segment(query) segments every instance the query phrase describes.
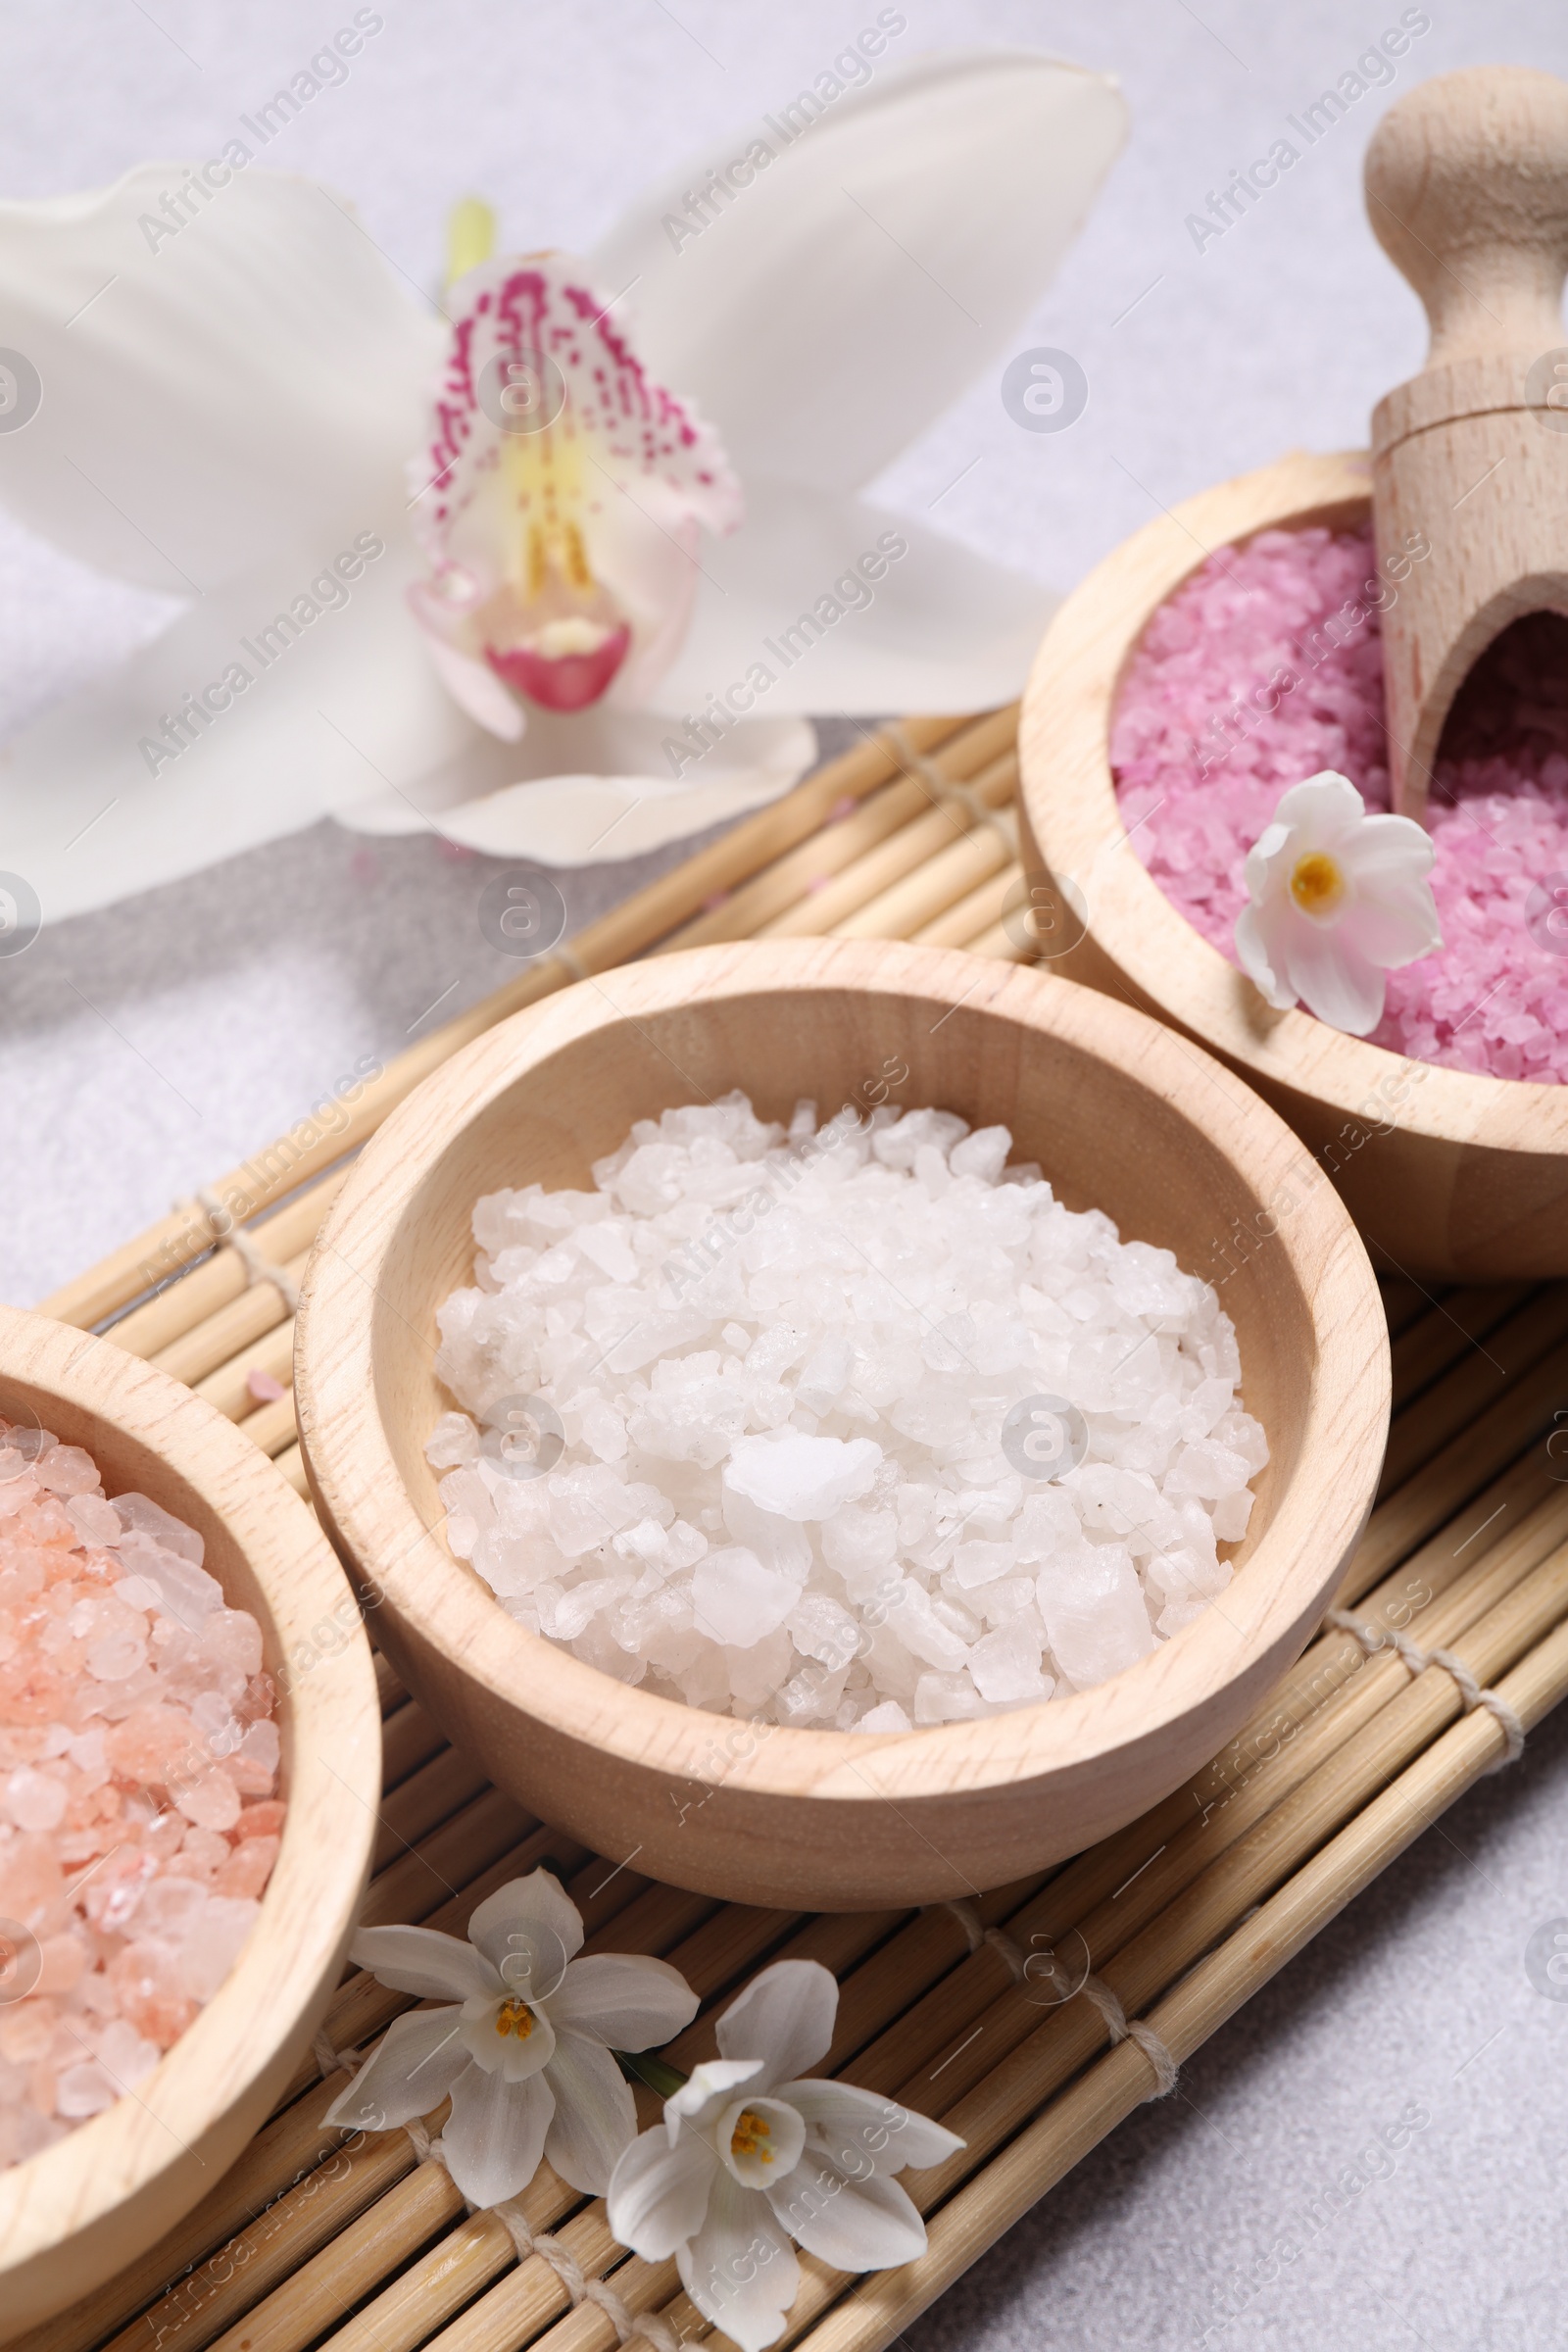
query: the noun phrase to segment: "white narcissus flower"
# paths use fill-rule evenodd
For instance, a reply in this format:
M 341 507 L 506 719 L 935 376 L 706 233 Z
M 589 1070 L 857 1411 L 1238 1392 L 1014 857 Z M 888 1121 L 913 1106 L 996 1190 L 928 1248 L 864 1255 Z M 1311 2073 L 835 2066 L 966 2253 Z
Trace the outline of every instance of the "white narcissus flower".
M 1360 791 L 1342 773 L 1324 771 L 1285 791 L 1272 821 L 1248 855 L 1244 871 L 1250 902 L 1236 920 L 1235 939 L 1240 963 L 1271 1005 L 1284 1010 L 1300 1002 L 1322 1021 L 1357 1037 L 1371 1034 L 1384 1015 L 1387 970 L 1399 968 L 1443 947 L 1443 936 L 1428 875 L 1435 859 L 1432 840 L 1421 825 L 1403 816 L 1367 812 Z
M 208 166 L 143 165 L 107 191 L 0 205 L 0 313 L 16 389 L 0 433 L 0 500 L 30 529 L 95 569 L 179 599 L 184 609 L 132 660 L 24 729 L 0 758 L 0 843 L 51 920 L 166 881 L 331 814 L 368 833 L 438 829 L 466 848 L 562 864 L 631 857 L 775 797 L 813 756 L 808 713 L 984 709 L 1016 693 L 1054 599 L 1040 586 L 858 495 L 1018 336 L 1122 142 L 1125 108 L 1108 78 L 1028 52 L 997 50 L 890 63 L 803 129 L 748 130 L 648 193 L 582 264 L 555 256 L 477 262 L 451 289 L 449 321 L 393 272 L 348 204 L 314 182 L 265 172 L 235 140 Z
M 697 2013 L 698 1997 L 675 1969 L 657 1958 L 611 1954 L 575 1959 L 583 1939 L 582 1918 L 556 1879 L 543 1869 L 500 1888 L 471 1914 L 467 1941 L 416 1925 L 363 1929 L 350 1947 L 352 1957 L 391 1987 L 454 2005 L 412 2011 L 393 2022 L 379 2045 L 327 2112 L 326 2121 L 352 2130 L 383 2130 L 425 2116 L 449 2093 L 453 2105 L 440 2141 L 454 2182 L 475 2206 L 489 2206 L 521 2192 L 545 2156 L 564 2180 L 588 2193 L 604 2193 L 617 2159 L 632 2141 L 636 2127 L 632 2092 L 612 2052 L 650 2050 L 681 2031 Z
M 935 2165 L 965 2145 L 955 2133 L 886 2097 L 807 2073 L 830 2048 L 838 2000 L 835 1978 L 815 1962 L 784 1961 L 765 1969 L 716 2023 L 720 2060 L 701 2065 L 665 2104 L 664 2122 L 634 2140 L 615 2167 L 606 2207 L 612 2233 L 647 2261 L 676 2258 L 682 2282 L 698 2309 L 746 2352 L 775 2342 L 799 2288 L 799 2268 L 790 2239 L 840 2271 L 891 2268 L 916 2258 L 926 2249 L 925 2226 L 912 2200 L 891 2176 L 904 2168 Z

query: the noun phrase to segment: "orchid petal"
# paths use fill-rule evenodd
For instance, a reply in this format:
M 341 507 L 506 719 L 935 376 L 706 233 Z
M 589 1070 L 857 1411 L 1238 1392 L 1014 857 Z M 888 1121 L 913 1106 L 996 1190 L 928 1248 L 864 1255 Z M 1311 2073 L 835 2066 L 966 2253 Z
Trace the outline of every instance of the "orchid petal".
M 341 532 L 393 524 L 402 516 L 406 456 L 420 443 L 425 386 L 440 350 L 439 321 L 398 284 L 347 203 L 308 180 L 241 169 L 174 229 L 161 200 L 190 178 L 182 164 L 147 164 L 104 191 L 0 206 L 0 300 L 8 339 L 39 372 L 42 403 L 28 423 L 0 438 L 0 500 L 48 539 L 98 568 L 175 593 L 204 593 L 302 542 L 331 548 Z
M 49 922 L 153 887 L 310 824 L 334 806 L 377 792 L 401 801 L 425 772 L 461 765 L 479 739 L 434 676 L 403 600 L 404 575 L 416 566 L 412 547 L 392 548 L 368 565 L 343 609 L 323 612 L 262 666 L 260 634 L 294 606 L 348 538 L 325 537 L 309 558 L 303 551 L 198 603 L 118 671 L 31 724 L 0 752 L 0 832 L 8 867 L 28 879 Z M 249 680 L 203 729 L 187 721 L 188 742 L 171 758 L 161 722 L 187 698 L 222 681 L 228 664 L 243 666 Z M 142 742 L 165 744 L 165 758 L 142 752 Z
M 612 288 L 632 287 L 639 350 L 662 380 L 682 387 L 716 424 L 751 495 L 753 475 L 772 471 L 811 485 L 849 489 L 867 481 L 953 401 L 1017 332 L 1067 248 L 1124 137 L 1125 106 L 1108 78 L 1029 52 L 973 50 L 877 69 L 854 52 L 863 87 L 825 101 L 819 91 L 688 166 L 646 195 L 597 249 L 597 271 Z M 708 174 L 760 143 L 771 152 L 747 184 L 728 189 L 699 233 L 686 200 Z M 791 135 L 790 116 L 814 114 L 808 135 Z
M 792 2175 L 765 2192 L 773 2214 L 807 2251 L 840 2271 L 858 2272 L 891 2268 L 916 2259 L 926 2251 L 926 2227 L 906 2191 L 894 2180 L 874 2173 L 856 2179 L 808 2149 Z
M 433 822 L 447 839 L 489 856 L 525 858 L 554 867 L 609 862 L 639 855 L 779 798 L 815 761 L 815 734 L 807 721 L 791 718 L 741 722 L 707 754 L 691 755 L 684 736 L 669 721 L 599 708 L 576 716 L 581 735 L 559 756 L 593 760 L 598 750 L 603 765 L 513 783 L 484 797 L 445 806 L 422 785 L 416 793 L 388 794 L 333 811 L 342 824 L 366 832 L 403 832 Z M 562 743 L 562 724 L 538 713 L 514 764 L 531 755 L 542 761 Z M 670 776 L 666 742 L 692 759 L 680 781 Z M 626 767 L 640 757 L 648 765 Z
M 837 1981 L 827 1969 L 813 1961 L 780 1961 L 761 1971 L 718 2019 L 715 2032 L 718 2047 L 724 2055 L 759 2057 L 763 2064 L 755 2085 L 760 2094 L 770 2090 L 779 2082 L 796 2078 L 823 2057 L 831 2044 L 839 1994 Z
M 1303 920 L 1291 925 L 1286 948 L 1288 979 L 1304 1005 L 1321 1019 L 1350 1035 L 1368 1036 L 1382 1018 L 1387 994 L 1384 972 L 1369 963 L 1346 939 L 1343 926 L 1324 928 Z
M 390 1987 L 425 1998 L 448 1999 L 461 2003 L 475 1997 L 493 1999 L 502 1988 L 493 1968 L 465 1940 L 431 1929 L 410 1925 L 370 1927 L 359 1931 L 350 1946 L 351 1958 Z
M 1051 591 L 927 529 L 836 492 L 764 476 L 748 480 L 748 519 L 729 539 L 703 550 L 703 571 L 687 640 L 650 699 L 655 709 L 672 713 L 701 710 L 716 697 L 737 696 L 736 708 L 777 712 L 838 710 L 866 713 L 914 709 L 965 710 L 993 707 L 1018 693 L 1057 599 Z
M 601 1954 L 571 1962 L 559 1990 L 547 2001 L 550 2017 L 558 2032 L 588 2036 L 616 2049 L 638 2051 L 666 2042 L 693 2021 L 699 2006 L 699 1997 L 676 1969 L 661 1959 L 623 1954 Z
M 607 2196 L 607 2220 L 614 2238 L 647 2261 L 664 2261 L 702 2229 L 713 2178 L 720 2168 L 711 2146 L 694 2132 L 681 2132 L 672 2146 L 663 2129 L 656 2128 L 637 2136 L 616 2162 Z
M 583 1927 L 580 1913 L 554 1874 L 540 1867 L 526 1877 L 508 1882 L 476 1907 L 468 1921 L 469 1939 L 499 1973 L 510 1989 L 537 2002 L 548 1999 L 561 1985 L 567 1964 L 582 1946 Z
M 520 2083 L 509 2083 L 501 2074 L 487 2074 L 471 2066 L 453 2086 L 451 2115 L 442 2132 L 442 2144 L 454 2184 L 476 2207 L 492 2206 L 521 2192 L 538 2171 L 556 2105 L 547 2075 L 539 2074 Z
M 374 2052 L 328 2109 L 323 2122 L 351 2130 L 384 2130 L 400 2126 L 434 2109 L 467 2069 L 471 2060 L 460 2037 L 460 2012 L 454 2007 L 410 2012 L 393 2021 Z
M 557 2173 L 569 2184 L 593 2195 L 606 2192 L 616 2163 L 636 2135 L 636 2112 L 631 2088 L 610 2051 L 600 2042 L 576 2034 L 562 2034 L 550 2062 L 549 2079 L 556 2100 L 555 2114 L 546 2141 L 546 2156 Z
M 522 707 L 491 669 L 417 620 L 423 645 L 440 680 L 459 708 L 489 733 L 512 743 L 522 739 L 527 720 Z
M 760 2352 L 781 2333 L 783 2319 L 799 2292 L 799 2267 L 795 2252 L 761 2192 L 744 2188 L 720 2168 L 713 2177 L 704 2223 L 692 2238 L 677 2249 L 677 2266 L 683 2284 L 697 2308 L 744 2352 Z
M 942 2125 L 909 2110 L 894 2099 L 835 2080 L 796 2081 L 780 2085 L 776 2095 L 794 2105 L 816 2131 L 816 2138 L 828 2159 L 858 2173 L 868 2165 L 880 2174 L 935 2165 L 964 2147 L 964 2141 Z

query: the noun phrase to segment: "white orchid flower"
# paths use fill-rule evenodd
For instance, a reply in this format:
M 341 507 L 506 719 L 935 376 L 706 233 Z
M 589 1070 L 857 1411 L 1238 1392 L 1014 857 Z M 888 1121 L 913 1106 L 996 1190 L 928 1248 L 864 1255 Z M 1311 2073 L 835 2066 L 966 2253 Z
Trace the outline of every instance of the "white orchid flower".
M 700 2311 L 746 2352 L 775 2342 L 799 2289 L 799 2269 L 791 2239 L 838 2270 L 856 2272 L 902 2265 L 924 2252 L 927 2234 L 918 2210 L 892 2174 L 940 2162 L 965 2144 L 948 2130 L 881 2095 L 806 2074 L 830 2048 L 838 2000 L 837 1981 L 816 1962 L 783 1961 L 763 1970 L 716 2023 L 720 2060 L 700 2065 L 665 2104 L 663 2123 L 634 2139 L 614 2168 L 606 2207 L 612 2233 L 647 2261 L 676 2258 L 682 2283 Z
M 1429 874 L 1435 858 L 1432 840 L 1420 824 L 1403 816 L 1367 812 L 1360 791 L 1342 773 L 1324 771 L 1285 791 L 1272 820 L 1247 857 L 1244 873 L 1250 901 L 1236 920 L 1235 942 L 1242 966 L 1271 1005 L 1284 1010 L 1300 1002 L 1322 1021 L 1357 1037 L 1371 1034 L 1384 1016 L 1387 970 L 1400 968 L 1444 945 Z
M 398 277 L 349 205 L 312 182 L 266 173 L 236 138 L 206 164 L 141 166 L 109 190 L 0 208 L 0 499 L 31 529 L 95 569 L 182 601 L 169 626 L 122 667 L 25 728 L 0 761 L 0 845 L 52 920 L 190 871 L 329 814 L 368 831 L 439 830 L 468 848 L 561 863 L 625 858 L 759 804 L 786 788 L 813 755 L 806 712 L 983 708 L 1016 691 L 1053 601 L 1041 587 L 857 496 L 1018 334 L 1121 142 L 1124 107 L 1108 79 L 1030 53 L 998 51 L 868 64 L 861 86 L 795 105 L 651 191 L 586 260 L 475 261 L 452 289 L 449 320 Z
M 454 2182 L 474 2206 L 489 2206 L 521 2192 L 545 2156 L 564 2180 L 588 2193 L 603 2193 L 636 2128 L 632 2091 L 612 2051 L 641 2052 L 670 2039 L 696 2015 L 698 1997 L 674 1968 L 657 1958 L 612 1954 L 575 1958 L 583 1939 L 582 1918 L 556 1879 L 543 1869 L 502 1887 L 475 1908 L 466 1940 L 415 1925 L 363 1929 L 350 1946 L 352 1958 L 391 1987 L 451 2005 L 413 2011 L 395 2020 L 374 2052 L 327 2112 L 326 2121 L 350 2129 L 384 2130 L 425 2115 L 450 2093 L 452 2106 L 440 2142 Z

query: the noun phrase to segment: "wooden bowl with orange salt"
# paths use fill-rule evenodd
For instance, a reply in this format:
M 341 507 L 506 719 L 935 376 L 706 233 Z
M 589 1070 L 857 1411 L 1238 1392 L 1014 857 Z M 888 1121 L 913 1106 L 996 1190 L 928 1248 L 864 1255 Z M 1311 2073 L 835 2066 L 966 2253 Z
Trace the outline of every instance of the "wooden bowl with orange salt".
M 307 1274 L 297 1326 L 295 1390 L 303 1447 L 323 1519 L 376 1608 L 377 1639 L 425 1708 L 500 1786 L 619 1865 L 717 1896 L 795 1909 L 853 1909 L 969 1895 L 1077 1851 L 1134 1819 L 1209 1760 L 1301 1649 L 1333 1596 L 1369 1507 L 1386 1439 L 1390 1372 L 1386 1325 L 1367 1257 L 1331 1187 L 1320 1186 L 1219 1294 L 1236 1326 L 1246 1404 L 1265 1428 L 1271 1454 L 1224 1599 L 1099 1687 L 984 1718 L 874 1733 L 743 1720 L 620 1681 L 515 1620 L 445 1539 L 443 1499 L 424 1449 L 451 1401 L 436 1372 L 437 1309 L 472 1274 L 475 1201 L 505 1187 L 581 1188 L 636 1121 L 743 1089 L 764 1118 L 787 1121 L 802 1097 L 830 1116 L 879 1071 L 902 1066 L 901 1104 L 951 1110 L 977 1129 L 1004 1123 L 1072 1211 L 1095 1207 L 1212 1282 L 1231 1219 L 1257 1214 L 1303 1153 L 1256 1095 L 1163 1027 L 1091 991 L 1014 966 L 904 943 L 827 940 L 700 949 L 609 972 L 498 1024 L 415 1091 L 364 1152 L 330 1212 Z
M 165 1375 L 101 1339 L 0 1305 L 0 1418 L 91 1455 L 107 1495 L 141 1494 L 202 1537 L 205 1573 L 218 1580 L 226 1609 L 247 1612 L 261 1629 L 262 1669 L 277 1687 L 281 1843 L 256 1918 L 226 1975 L 148 2074 L 63 2137 L 0 2171 L 0 2340 L 8 2340 L 60 2312 L 141 2256 L 210 2190 L 262 2123 L 307 2046 L 341 1972 L 368 1867 L 379 1791 L 380 1721 L 368 1648 L 343 1575 L 306 1506 L 232 1423 Z M 20 1866 L 15 1829 L 0 1858 L 0 1912 L 21 1914 L 0 1922 L 0 2048 L 8 2026 L 25 2041 L 25 2011 L 46 1997 L 75 1880 L 47 1865 L 32 1839 Z M 0 1579 L 0 1611 L 18 1600 Z
M 1299 454 L 1196 496 L 1126 540 L 1080 584 L 1054 616 L 1034 662 L 1019 722 L 1020 801 L 1026 831 L 1024 858 L 1054 970 L 1155 1015 L 1236 1070 L 1293 1127 L 1306 1148 L 1297 1180 L 1231 1238 L 1237 1257 L 1264 1249 L 1306 1187 L 1334 1184 L 1368 1241 L 1379 1268 L 1431 1278 L 1486 1281 L 1568 1275 L 1568 1086 L 1498 1077 L 1410 1058 L 1331 1027 L 1302 1008 L 1272 1010 L 1250 979 L 1194 927 L 1134 854 L 1118 804 L 1108 747 L 1123 680 L 1151 619 L 1209 555 L 1270 530 L 1358 529 L 1370 515 L 1371 477 L 1364 458 Z

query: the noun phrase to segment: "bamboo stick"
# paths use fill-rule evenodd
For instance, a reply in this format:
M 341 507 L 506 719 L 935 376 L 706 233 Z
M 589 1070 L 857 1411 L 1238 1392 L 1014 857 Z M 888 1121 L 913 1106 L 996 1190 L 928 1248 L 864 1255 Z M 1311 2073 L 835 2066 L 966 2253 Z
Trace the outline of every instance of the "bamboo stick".
M 297 1443 L 285 1448 L 274 1457 L 274 1465 L 289 1486 L 305 1500 L 311 1501 L 309 1483 L 301 1450 Z
M 235 1353 L 290 1320 L 290 1312 L 279 1290 L 265 1281 L 242 1291 L 239 1296 L 198 1322 L 149 1358 L 157 1367 L 191 1387 L 230 1361 Z M 296 1286 L 302 1281 L 310 1253 L 306 1250 L 289 1260 L 283 1270 Z
M 338 2133 L 338 2151 L 276 2200 L 212 2257 L 111 2339 L 107 2352 L 144 2352 L 172 2338 L 183 2352 L 198 2352 L 269 2294 L 286 2290 L 286 2283 L 300 2263 L 323 2262 L 329 2269 L 340 2236 L 416 2167 L 414 2148 L 405 2132 L 353 2135 L 359 2145 L 346 2144 Z M 432 2132 L 439 2129 L 447 2111 L 445 2101 L 427 2121 Z
M 1457 1296 L 1461 1294 L 1446 1294 L 1439 1288 L 1429 1293 L 1406 1277 L 1385 1275 L 1379 1277 L 1381 1293 L 1392 1335 L 1396 1338 L 1435 1301 L 1441 1302 L 1446 1296 Z
M 237 1425 L 263 1452 L 272 1456 L 279 1455 L 297 1444 L 296 1410 L 292 1392 L 287 1392 L 283 1396 L 261 1405 Z
M 753 937 L 822 936 L 967 833 L 971 820 L 962 805 L 933 806 L 927 792 L 925 809 L 885 842 L 860 856 L 819 890 L 808 893 L 793 906 L 754 929 Z M 1011 747 L 1000 750 L 972 778 L 968 789 L 983 805 L 1001 809 L 1016 788 L 1016 753 Z
M 1005 961 L 1028 962 L 1033 953 L 1026 940 L 1016 939 L 1004 924 L 997 923 L 977 938 L 965 943 L 965 952 L 975 956 Z
M 757 936 L 760 927 L 801 902 L 853 861 L 932 809 L 933 788 L 922 778 L 896 769 L 895 779 L 870 795 L 853 813 L 847 813 L 765 868 L 743 887 L 662 940 L 656 954 L 715 941 Z M 967 782 L 981 767 L 1009 751 L 1013 738 L 1007 731 L 1008 713 L 999 713 L 951 741 L 932 760 L 950 783 Z
M 1568 1348 L 1558 1347 L 1545 1355 L 1422 1469 L 1378 1504 L 1357 1554 L 1356 1566 L 1370 1584 L 1449 1520 L 1482 1487 L 1550 1428 L 1568 1377 Z
M 961 947 L 993 928 L 1003 917 L 1008 891 L 1021 875 L 1015 861 L 986 879 L 952 906 L 911 933 L 913 944 Z
M 615 2340 L 603 2312 L 590 2302 L 569 2311 L 544 2335 L 537 2335 L 541 2311 L 533 2264 L 521 2265 L 430 2340 L 427 2352 L 511 2352 L 532 2340 L 549 2343 L 552 2352 L 588 2352 L 604 2330 L 612 2346 Z M 677 2266 L 673 2259 L 650 2265 L 632 2256 L 612 2272 L 613 2289 L 633 2315 L 680 2301 Z
M 248 1385 L 253 1374 L 264 1375 L 288 1390 L 293 1384 L 293 1321 L 289 1318 L 259 1340 L 241 1348 L 213 1373 L 195 1384 L 195 1393 L 231 1420 L 242 1421 L 258 1410 L 259 1401 Z
M 174 2284 L 244 2229 L 342 2143 L 343 2133 L 320 2120 L 347 2080 L 340 2074 L 312 2086 L 302 2098 L 263 2128 L 234 2166 L 182 2223 L 161 2238 L 137 2261 L 63 2314 L 28 2333 L 19 2352 L 86 2352 Z
M 371 1868 L 376 1872 L 480 1794 L 489 1785 L 483 1772 L 461 1752 L 447 1745 L 401 1783 L 395 1790 L 383 1796 Z
M 472 2216 L 442 2242 L 442 2246 L 327 2339 L 332 2352 L 411 2352 L 516 2259 L 513 2237 L 493 2212 Z M 601 2201 L 594 2200 L 554 2232 L 587 2276 L 600 2276 L 624 2255 L 610 2233 Z M 517 2268 L 521 2324 L 532 2331 L 570 2307 L 570 2297 L 555 2270 L 536 2256 Z M 547 2206 L 537 2222 L 532 2209 L 537 2201 L 530 2190 L 522 2200 L 531 2229 L 552 2228 L 560 2216 Z M 291 2336 L 285 2345 L 257 2344 L 256 2352 L 294 2352 L 297 2339 Z
M 1392 1343 L 1394 1410 L 1401 1411 L 1418 1393 L 1483 1340 L 1530 1298 L 1532 1285 L 1517 1283 L 1481 1287 L 1457 1294 L 1444 1306 L 1431 1308 Z
M 473 1802 L 427 1837 L 418 1849 L 406 1849 L 371 1882 L 361 1916 L 367 1926 L 419 1920 L 538 1826 L 515 1801 L 495 1788 L 486 1788 Z
M 867 793 L 894 773 L 900 761 L 885 738 L 876 735 L 822 768 L 777 802 L 744 820 L 723 837 L 588 925 L 571 943 L 573 964 L 597 972 L 641 954 L 702 906 L 709 898 L 814 831 L 839 798 Z M 427 1073 L 494 1023 L 579 976 L 564 959 L 551 956 L 398 1056 L 345 1111 L 347 1123 L 314 1140 L 301 1139 L 297 1129 L 223 1177 L 212 1189 L 225 1201 L 231 1194 L 250 1202 L 242 1215 L 251 1217 L 359 1147 Z M 38 1310 L 63 1322 L 88 1326 L 112 1314 L 149 1286 L 149 1265 L 165 1276 L 207 1250 L 212 1238 L 205 1215 L 177 1209 L 53 1295 Z M 906 738 L 922 753 L 978 729 L 1015 726 L 1015 709 L 988 719 L 919 718 L 903 721 Z
M 446 1736 L 416 1700 L 409 1699 L 383 1720 L 383 1788 L 389 1794 L 405 1779 L 447 1745 Z
M 1392 1431 L 1380 1487 L 1380 1496 L 1393 1492 L 1438 1454 L 1450 1440 L 1461 1435 L 1495 1397 L 1568 1336 L 1568 1285 L 1556 1285 L 1539 1293 L 1477 1345 L 1427 1392 L 1420 1416 L 1402 1416 Z
M 1148 2021 L 1180 2063 L 1186 2060 L 1497 1760 L 1502 1734 L 1490 1714 L 1478 1710 L 1451 1727 L 1163 1998 Z M 828 2319 L 794 2338 L 806 2352 L 877 2352 L 1150 2093 L 1149 2067 L 1129 2043 L 1082 2077 L 940 2212 L 931 2227 L 927 2252 L 917 2263 L 859 2281 Z M 1530 1729 L 1568 1694 L 1568 1625 L 1547 1636 L 1497 1687 Z
M 152 1298 L 120 1317 L 111 1328 L 116 1344 L 131 1353 L 150 1359 L 197 1324 L 242 1296 L 250 1285 L 249 1271 L 235 1249 L 220 1247 Z M 345 1167 L 331 1169 L 305 1188 L 300 1194 L 245 1229 L 265 1260 L 282 1267 L 309 1250 L 348 1172 Z
M 383 1716 L 406 1703 L 409 1695 L 384 1653 L 372 1646 L 372 1659 L 375 1675 L 379 1701 Z
M 836 937 L 905 938 L 961 899 L 986 880 L 1017 863 L 1015 843 L 994 827 L 977 825 L 923 860 L 917 869 L 882 892 L 833 927 Z

